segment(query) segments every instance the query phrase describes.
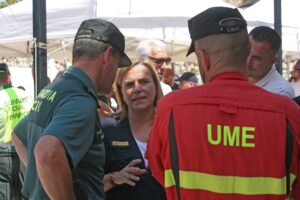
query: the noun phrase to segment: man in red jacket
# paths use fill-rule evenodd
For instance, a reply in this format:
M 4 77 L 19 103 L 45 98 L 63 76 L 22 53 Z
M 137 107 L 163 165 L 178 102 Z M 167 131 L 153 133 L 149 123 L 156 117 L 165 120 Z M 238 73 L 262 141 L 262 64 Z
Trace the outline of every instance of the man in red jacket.
M 293 101 L 284 96 L 271 93 L 249 83 L 246 76 L 247 59 L 250 49 L 246 22 L 237 9 L 221 7 L 214 7 L 208 9 L 189 20 L 188 24 L 192 42 L 187 55 L 195 52 L 198 60 L 200 72 L 205 85 L 198 87 L 177 91 L 165 97 L 159 102 L 153 127 L 148 144 L 147 153 L 150 169 L 153 175 L 165 188 L 168 199 L 179 199 L 184 200 L 197 199 L 214 200 L 218 199 L 227 200 L 237 199 L 250 200 L 277 200 L 292 197 L 296 200 L 300 200 L 300 109 Z

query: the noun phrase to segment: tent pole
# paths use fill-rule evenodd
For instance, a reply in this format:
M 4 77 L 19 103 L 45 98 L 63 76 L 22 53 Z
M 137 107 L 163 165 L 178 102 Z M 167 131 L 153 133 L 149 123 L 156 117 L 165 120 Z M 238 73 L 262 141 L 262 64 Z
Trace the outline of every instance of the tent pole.
M 97 0 L 94 0 L 93 7 L 94 5 L 94 9 L 93 13 L 94 11 L 94 16 L 92 17 L 97 18 L 97 8 L 98 4 Z
M 46 0 L 33 0 L 33 37 L 36 41 L 36 48 L 33 49 L 33 76 L 35 80 L 35 99 L 42 88 L 47 85 L 47 47 L 46 42 L 47 44 L 46 17 Z
M 281 38 L 282 38 L 282 29 L 281 12 L 281 0 L 274 0 L 274 29 L 277 31 Z M 276 64 L 276 68 L 279 73 L 282 74 L 282 46 L 281 46 L 278 53 L 278 62 Z

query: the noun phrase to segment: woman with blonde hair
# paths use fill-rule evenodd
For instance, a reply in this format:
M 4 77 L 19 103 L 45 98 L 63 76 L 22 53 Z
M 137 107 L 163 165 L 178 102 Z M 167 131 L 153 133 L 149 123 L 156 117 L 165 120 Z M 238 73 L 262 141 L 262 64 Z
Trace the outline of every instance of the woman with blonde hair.
M 147 142 L 153 123 L 157 102 L 163 96 L 158 76 L 155 70 L 151 64 L 145 61 L 140 61 L 127 68 L 120 69 L 115 82 L 116 86 L 116 95 L 118 104 L 121 110 L 121 120 L 116 124 L 102 124 L 105 139 L 106 157 L 104 183 L 104 189 L 109 200 L 120 199 L 141 200 L 145 199 L 154 200 L 161 200 L 166 199 L 164 190 L 152 176 L 150 171 L 147 168 L 148 163 L 144 155 L 146 150 Z

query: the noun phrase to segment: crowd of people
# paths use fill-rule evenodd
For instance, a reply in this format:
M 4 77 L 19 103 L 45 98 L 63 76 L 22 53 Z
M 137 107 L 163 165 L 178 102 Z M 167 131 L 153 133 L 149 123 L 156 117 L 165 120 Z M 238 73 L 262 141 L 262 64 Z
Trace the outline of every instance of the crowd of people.
M 199 84 L 198 77 L 192 72 L 188 71 L 177 77 L 170 65 L 171 60 L 164 42 L 154 39 L 147 39 L 140 42 L 136 48 L 136 62 L 133 64 L 125 52 L 125 37 L 113 23 L 102 19 L 90 19 L 83 21 L 78 29 L 74 40 L 72 65 L 39 93 L 34 102 L 22 90 L 12 86 L 8 66 L 4 63 L 0 63 L 0 199 L 7 200 L 31 199 L 38 200 L 45 199 L 62 200 L 66 199 L 111 200 L 128 199 L 132 200 L 197 199 L 213 200 L 218 199 L 272 200 L 287 199 L 300 200 L 300 114 L 299 99 L 300 61 L 295 66 L 288 82 L 276 71 L 277 54 L 281 45 L 281 39 L 277 32 L 271 28 L 264 26 L 256 27 L 248 34 L 246 21 L 237 9 L 222 7 L 212 7 L 191 18 L 187 23 L 192 41 L 186 55 L 196 54 L 203 86 Z

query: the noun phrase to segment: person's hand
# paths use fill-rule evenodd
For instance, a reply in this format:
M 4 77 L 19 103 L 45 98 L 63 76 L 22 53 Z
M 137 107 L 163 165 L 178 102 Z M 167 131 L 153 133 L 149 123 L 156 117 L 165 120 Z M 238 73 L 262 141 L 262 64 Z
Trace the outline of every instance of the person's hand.
M 120 171 L 116 172 L 112 175 L 112 179 L 113 183 L 117 185 L 121 185 L 125 183 L 131 186 L 135 186 L 136 184 L 135 182 L 140 180 L 139 174 L 140 176 L 146 172 L 146 169 L 141 169 L 137 167 L 133 167 L 136 165 L 142 162 L 142 160 L 140 159 L 136 159 L 134 160 L 133 160 L 125 167 Z

